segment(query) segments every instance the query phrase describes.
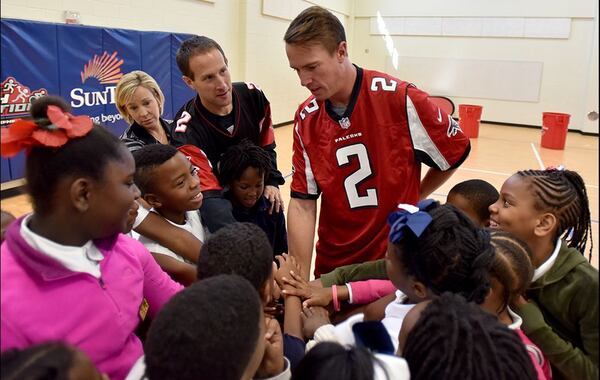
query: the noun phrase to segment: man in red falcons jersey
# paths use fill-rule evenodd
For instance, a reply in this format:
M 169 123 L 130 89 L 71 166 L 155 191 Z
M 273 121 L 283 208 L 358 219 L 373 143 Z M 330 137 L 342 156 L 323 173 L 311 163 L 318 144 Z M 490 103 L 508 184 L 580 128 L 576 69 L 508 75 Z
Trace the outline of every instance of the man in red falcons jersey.
M 426 197 L 445 182 L 468 156 L 470 143 L 454 120 L 429 101 L 428 95 L 411 84 L 384 73 L 360 68 L 349 60 L 344 28 L 335 15 L 315 5 L 303 11 L 292 21 L 284 37 L 289 62 L 300 78 L 300 84 L 310 91 L 311 95 L 296 111 L 294 125 L 293 162 L 294 172 L 291 185 L 291 199 L 288 209 L 288 233 L 289 249 L 305 269 L 310 268 L 316 220 L 316 199 L 322 194 L 316 251 L 315 276 L 319 276 L 343 265 L 383 258 L 387 247 L 387 218 L 400 202 L 413 204 Z M 430 167 L 421 181 L 421 163 Z
M 264 196 L 270 203 L 270 212 L 283 212 L 283 204 L 278 187 L 285 182 L 277 167 L 274 136 L 269 102 L 263 92 L 253 83 L 238 82 L 232 83 L 226 56 L 217 42 L 205 36 L 195 36 L 181 43 L 176 55 L 177 64 L 183 75 L 183 80 L 189 87 L 197 92 L 197 96 L 186 103 L 176 114 L 173 129 L 173 144 L 201 169 L 200 178 L 204 201 L 201 211 L 203 219 L 210 231 L 214 232 L 225 224 L 235 221 L 231 212 L 231 204 L 222 195 L 222 188 L 217 179 L 216 172 L 221 155 L 230 147 L 246 139 L 263 148 L 271 157 L 271 170 L 266 177 Z

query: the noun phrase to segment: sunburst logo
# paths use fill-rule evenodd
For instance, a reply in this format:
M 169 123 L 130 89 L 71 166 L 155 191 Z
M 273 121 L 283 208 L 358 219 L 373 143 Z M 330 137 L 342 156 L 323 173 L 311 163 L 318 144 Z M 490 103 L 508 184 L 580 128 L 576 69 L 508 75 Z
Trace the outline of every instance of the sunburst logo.
M 124 61 L 118 58 L 116 51 L 109 55 L 106 51 L 100 56 L 96 55 L 85 64 L 82 72 L 81 70 L 81 79 L 83 84 L 89 78 L 95 78 L 102 84 L 116 84 L 123 75 L 120 68 Z

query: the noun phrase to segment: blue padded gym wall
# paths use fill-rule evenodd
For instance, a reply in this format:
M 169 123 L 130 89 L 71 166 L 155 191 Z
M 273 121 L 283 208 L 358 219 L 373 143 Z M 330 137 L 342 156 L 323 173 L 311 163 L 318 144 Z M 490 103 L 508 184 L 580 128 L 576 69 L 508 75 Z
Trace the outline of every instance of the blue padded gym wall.
M 87 114 L 119 136 L 128 125 L 120 116 L 115 104 L 115 87 L 121 76 L 133 70 L 143 70 L 156 79 L 165 96 L 163 118 L 171 120 L 180 107 L 188 100 L 194 96 L 194 92 L 185 85 L 175 61 L 175 54 L 182 41 L 192 35 L 163 32 L 147 32 L 131 30 L 36 22 L 24 20 L 1 19 L 1 109 L 1 127 L 7 127 L 16 118 L 27 116 L 31 100 L 48 94 L 61 96 L 71 103 L 74 114 Z M 22 178 L 24 174 L 24 154 L 8 159 L 2 159 L 2 182 Z

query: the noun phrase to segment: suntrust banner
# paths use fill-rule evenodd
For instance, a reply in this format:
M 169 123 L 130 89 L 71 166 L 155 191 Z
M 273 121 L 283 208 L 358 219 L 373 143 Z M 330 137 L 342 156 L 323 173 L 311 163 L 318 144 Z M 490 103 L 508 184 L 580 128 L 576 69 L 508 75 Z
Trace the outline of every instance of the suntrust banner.
M 70 104 L 75 115 L 85 114 L 91 116 L 93 120 L 106 126 L 116 134 L 121 134 L 127 126 L 116 108 L 116 84 L 123 75 L 133 70 L 143 70 L 155 78 L 165 95 L 163 118 L 170 120 L 181 106 L 195 94 L 183 82 L 175 61 L 175 54 L 182 41 L 191 35 L 162 32 L 147 32 L 74 25 L 45 23 L 21 20 L 1 19 L 1 110 L 0 123 L 4 128 L 17 118 L 26 116 L 32 99 L 49 94 L 63 96 Z M 23 177 L 23 159 L 22 155 L 2 163 L 2 182 Z

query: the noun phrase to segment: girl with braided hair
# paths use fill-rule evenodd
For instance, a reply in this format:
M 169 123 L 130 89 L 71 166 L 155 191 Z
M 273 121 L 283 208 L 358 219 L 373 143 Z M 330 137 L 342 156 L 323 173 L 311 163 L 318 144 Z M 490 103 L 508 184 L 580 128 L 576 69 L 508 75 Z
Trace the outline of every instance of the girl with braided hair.
M 598 379 L 598 294 L 599 282 L 598 271 L 583 256 L 590 231 L 590 213 L 585 183 L 578 173 L 569 170 L 550 169 L 519 171 L 504 182 L 498 201 L 490 207 L 491 219 L 490 226 L 512 233 L 528 245 L 532 253 L 531 259 L 534 269 L 533 280 L 526 293 L 526 298 L 520 297 L 514 301 L 514 309 L 523 319 L 522 329 L 527 335 L 544 353 L 552 365 L 553 379 Z
M 508 232 L 495 230 L 491 235 L 491 243 L 495 251 L 495 255 L 490 272 L 491 291 L 482 305 L 483 309 L 497 316 L 499 321 L 518 334 L 526 348 L 538 375 L 538 380 L 552 379 L 550 364 L 540 349 L 526 335 L 521 329 L 522 318 L 508 306 L 524 293 L 530 284 L 533 276 L 533 267 L 530 260 L 531 252 L 525 243 Z
M 489 272 L 494 256 L 494 252 L 491 246 L 489 233 L 478 228 L 466 215 L 450 204 L 440 205 L 437 201 L 427 200 L 419 202 L 419 211 L 414 210 L 404 211 L 400 209 L 389 216 L 390 231 L 388 249 L 386 253 L 386 266 L 389 278 L 397 288 L 394 300 L 387 305 L 382 322 L 386 327 L 397 350 L 400 329 L 406 313 L 417 303 L 434 298 L 445 292 L 460 294 L 468 300 L 479 304 L 483 302 L 490 289 Z M 422 222 L 415 222 L 418 217 Z
M 460 294 L 445 293 L 431 301 L 419 303 L 409 313 L 405 319 L 415 321 L 407 335 L 402 348 L 403 355 L 408 363 L 412 380 L 444 379 L 449 380 L 507 380 L 536 380 L 536 372 L 518 335 L 499 322 L 496 318 L 475 305 L 465 300 Z M 403 332 L 407 329 L 403 325 Z

